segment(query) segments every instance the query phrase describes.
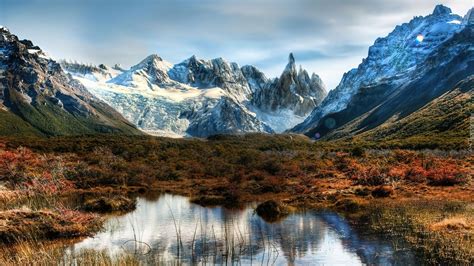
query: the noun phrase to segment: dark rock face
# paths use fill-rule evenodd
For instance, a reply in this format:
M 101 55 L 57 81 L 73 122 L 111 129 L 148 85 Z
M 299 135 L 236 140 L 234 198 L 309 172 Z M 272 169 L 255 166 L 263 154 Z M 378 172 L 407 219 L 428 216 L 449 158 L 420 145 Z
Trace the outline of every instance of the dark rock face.
M 252 92 L 254 93 L 259 90 L 264 88 L 269 81 L 268 80 L 264 74 L 264 73 L 259 70 L 255 67 L 254 66 L 246 65 L 241 68 L 242 73 L 247 81 Z
M 203 88 L 207 88 L 218 87 L 223 89 L 232 95 L 239 99 L 246 97 L 251 93 L 248 83 L 239 67 L 236 63 L 227 63 L 223 58 L 218 58 L 207 61 L 206 60 L 198 59 L 194 56 L 179 64 L 175 65 L 168 73 L 173 80 L 193 86 Z
M 116 112 L 91 94 L 81 85 L 75 82 L 63 72 L 59 64 L 45 55 L 41 50 L 30 41 L 25 40 L 21 41 L 14 35 L 4 28 L 0 28 L 0 111 L 8 112 L 8 115 L 18 117 L 31 127 L 47 135 L 92 133 L 96 132 L 139 133 L 133 126 L 126 121 Z
M 273 133 L 272 129 L 260 121 L 246 110 L 241 104 L 230 98 L 224 97 L 211 109 L 203 109 L 198 112 L 191 114 L 190 119 L 191 123 L 188 128 L 187 133 L 192 136 L 201 137 L 205 137 L 217 134 L 230 134 L 250 132 L 256 129 L 260 132 Z
M 434 10 L 433 13 L 433 15 L 439 15 L 450 14 L 452 13 L 451 9 L 443 5 L 437 5 Z
M 289 62 L 280 77 L 266 84 L 255 92 L 252 103 L 259 108 L 265 111 L 273 112 L 282 109 L 288 109 L 293 110 L 296 115 L 301 116 L 305 116 L 321 103 L 326 95 L 326 89 L 319 76 L 313 73 L 310 78 L 307 72 L 301 68 L 297 71 L 293 54 L 289 54 Z

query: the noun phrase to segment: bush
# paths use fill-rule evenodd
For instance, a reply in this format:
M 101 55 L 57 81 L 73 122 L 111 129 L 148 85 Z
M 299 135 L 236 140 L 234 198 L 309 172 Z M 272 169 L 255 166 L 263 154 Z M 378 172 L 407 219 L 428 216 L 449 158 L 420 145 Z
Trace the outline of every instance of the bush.
M 429 172 L 428 177 L 428 184 L 435 186 L 451 186 L 455 185 L 464 184 L 469 181 L 469 175 L 465 172 L 459 169 L 444 167 L 446 168 L 437 169 Z
M 360 185 L 374 186 L 383 185 L 391 183 L 391 181 L 389 177 L 377 167 L 375 166 L 376 167 L 362 168 L 360 169 L 356 172 L 352 174 L 352 180 L 353 178 L 355 184 Z
M 373 197 L 379 198 L 382 197 L 387 197 L 393 194 L 394 192 L 394 190 L 392 186 L 379 186 L 374 189 L 373 189 L 371 193 Z
M 407 180 L 419 183 L 422 183 L 426 181 L 427 174 L 428 174 L 426 170 L 423 167 L 419 166 L 412 166 L 407 172 L 405 177 Z
M 351 155 L 357 157 L 362 157 L 366 155 L 366 153 L 365 149 L 359 146 L 355 147 L 351 150 Z

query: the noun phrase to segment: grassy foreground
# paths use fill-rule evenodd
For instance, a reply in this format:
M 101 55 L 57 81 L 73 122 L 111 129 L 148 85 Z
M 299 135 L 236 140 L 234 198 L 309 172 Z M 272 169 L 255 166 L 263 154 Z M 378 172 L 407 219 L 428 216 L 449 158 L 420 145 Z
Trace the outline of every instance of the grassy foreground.
M 378 232 L 392 235 L 398 241 L 411 244 L 428 263 L 470 264 L 474 262 L 474 229 L 472 171 L 474 156 L 460 145 L 445 146 L 431 143 L 429 147 L 441 148 L 432 150 L 407 150 L 387 143 L 313 142 L 302 136 L 290 135 L 247 135 L 243 136 L 217 136 L 207 140 L 191 139 L 171 139 L 139 136 L 28 138 L 11 138 L 0 140 L 0 240 L 5 250 L 0 258 L 0 264 L 12 264 L 18 260 L 35 261 L 35 256 L 27 250 L 34 244 L 34 250 L 42 250 L 53 263 L 59 261 L 60 249 L 41 244 L 48 240 L 81 237 L 92 234 L 100 228 L 102 213 L 134 209 L 134 202 L 127 196 L 139 193 L 168 192 L 189 196 L 197 203 L 205 205 L 226 205 L 230 207 L 251 201 L 275 200 L 295 208 L 331 208 L 345 214 L 352 222 Z M 101 264 L 111 264 L 112 257 L 97 251 L 87 251 L 77 256 L 86 259 L 101 259 Z M 126 255 L 118 259 L 131 266 L 136 262 L 134 258 Z M 73 194 L 74 201 L 67 200 Z

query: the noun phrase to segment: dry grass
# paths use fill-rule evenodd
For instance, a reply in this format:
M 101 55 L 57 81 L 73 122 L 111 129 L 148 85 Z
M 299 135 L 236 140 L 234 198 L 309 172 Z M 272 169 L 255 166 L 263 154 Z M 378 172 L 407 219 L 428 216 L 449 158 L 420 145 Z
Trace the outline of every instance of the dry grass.
M 77 253 L 67 249 L 64 243 L 60 244 L 56 243 L 49 243 L 43 242 L 39 243 L 35 241 L 27 241 L 8 247 L 0 246 L 0 265 L 79 265 L 87 266 L 92 265 L 99 265 L 110 266 L 114 265 L 135 266 L 142 265 L 137 257 L 132 254 L 123 253 L 113 256 L 104 251 L 87 249 L 81 250 Z
M 452 217 L 450 218 L 446 218 L 440 221 L 435 223 L 430 226 L 430 229 L 436 231 L 459 231 L 464 230 L 468 231 L 469 230 L 474 226 L 474 222 L 472 221 L 467 221 L 465 217 Z
M 388 234 L 392 233 L 410 243 L 422 253 L 428 263 L 445 263 L 466 264 L 474 259 L 472 215 L 466 206 L 472 205 L 474 190 L 472 183 L 474 156 L 470 151 L 412 150 L 391 150 L 367 149 L 363 147 L 330 143 L 312 143 L 304 138 L 281 135 L 273 136 L 248 135 L 244 136 L 220 136 L 207 140 L 176 140 L 142 137 L 132 139 L 116 137 L 104 138 L 96 137 L 44 139 L 10 139 L 0 144 L 0 179 L 2 186 L 11 190 L 0 190 L 0 210 L 14 209 L 26 204 L 34 212 L 57 212 L 43 209 L 55 210 L 62 202 L 53 198 L 66 192 L 71 193 L 75 191 L 102 193 L 110 195 L 118 191 L 159 191 L 191 196 L 194 201 L 204 205 L 276 200 L 291 206 L 310 208 L 330 207 L 349 214 L 365 214 L 374 230 Z M 112 210 L 130 206 L 126 200 L 119 202 L 97 196 L 97 200 L 88 201 L 89 210 Z M 449 208 L 452 201 L 460 201 L 456 208 Z
M 86 211 L 103 213 L 118 212 L 126 212 L 134 210 L 136 207 L 136 198 L 132 199 L 121 195 L 117 195 L 115 196 L 111 196 L 107 197 L 103 196 L 99 196 L 98 198 L 92 198 L 85 200 L 83 204 L 82 203 L 82 208 Z
M 0 242 L 5 243 L 13 243 L 30 239 L 47 239 L 66 238 L 88 236 L 100 229 L 103 220 L 99 216 L 70 210 L 56 210 L 58 211 L 45 210 L 35 211 L 24 208 L 14 210 L 0 211 Z
M 376 202 L 364 209 L 362 216 L 356 219 L 363 224 L 368 224 L 372 230 L 390 235 L 392 239 L 399 239 L 413 247 L 427 264 L 460 265 L 472 265 L 474 262 L 474 228 L 473 224 L 474 218 L 473 203 L 441 201 L 410 200 L 402 202 Z

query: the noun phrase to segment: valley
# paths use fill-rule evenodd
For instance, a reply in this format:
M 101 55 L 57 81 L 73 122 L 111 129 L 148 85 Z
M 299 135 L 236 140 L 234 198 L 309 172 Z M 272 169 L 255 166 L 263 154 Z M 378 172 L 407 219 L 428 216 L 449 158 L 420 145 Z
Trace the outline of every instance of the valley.
M 344 73 L 337 86 L 328 89 L 320 76 L 303 68 L 312 56 L 324 60 L 346 58 L 357 42 L 334 48 L 332 55 L 307 48 L 306 37 L 292 42 L 295 52 L 285 51 L 286 65 L 281 63 L 269 46 L 258 62 L 268 64 L 277 62 L 278 76 L 269 78 L 257 66 L 227 61 L 222 57 L 202 58 L 175 47 L 188 58 L 173 64 L 153 52 L 168 39 L 153 40 L 140 45 L 141 57 L 128 66 L 83 63 L 72 60 L 52 58 L 32 41 L 20 39 L 13 30 L 0 26 L 0 265 L 191 265 L 221 264 L 332 265 L 474 265 L 474 156 L 473 152 L 474 74 L 474 15 L 472 9 L 463 17 L 444 5 L 436 5 L 432 11 L 395 26 L 387 35 L 375 39 L 360 64 Z M 135 51 L 124 48 L 118 57 L 114 46 L 95 50 L 82 47 L 78 54 L 119 61 Z M 233 45 L 229 37 L 207 40 L 206 52 L 215 43 Z M 326 32 L 314 45 L 327 45 L 332 35 Z M 110 36 L 106 34 L 87 41 L 91 47 Z M 125 45 L 132 45 L 152 37 L 128 38 Z M 259 54 L 250 49 L 240 53 L 248 60 Z M 261 41 L 272 35 L 260 33 L 251 37 Z M 321 27 L 331 27 L 332 23 L 317 21 Z M 291 34 L 306 29 L 291 26 Z M 149 30 L 162 29 L 137 22 Z M 92 31 L 88 30 L 75 32 L 80 37 Z M 45 45 L 67 40 L 55 40 L 51 37 Z M 123 48 L 122 39 L 113 45 Z M 307 24 L 304 20 L 296 20 L 295 24 Z M 205 39 L 210 31 L 198 36 Z

